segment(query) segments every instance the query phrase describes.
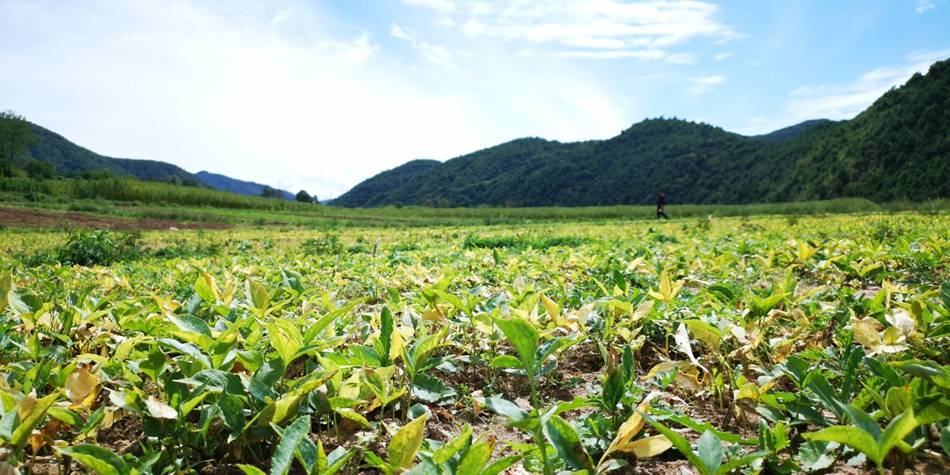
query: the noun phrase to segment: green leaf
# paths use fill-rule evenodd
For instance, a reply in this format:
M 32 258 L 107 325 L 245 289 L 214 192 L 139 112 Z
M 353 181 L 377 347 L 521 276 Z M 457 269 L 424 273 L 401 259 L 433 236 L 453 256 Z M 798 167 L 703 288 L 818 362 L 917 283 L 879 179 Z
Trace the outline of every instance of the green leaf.
M 482 475 L 484 466 L 490 461 L 493 450 L 493 446 L 488 440 L 471 445 L 459 462 L 455 475 Z
M 392 336 L 394 329 L 394 319 L 388 307 L 384 306 L 381 312 L 381 326 L 380 335 L 376 345 L 376 352 L 380 361 L 380 366 L 389 366 L 391 362 Z
M 282 319 L 274 319 L 267 324 L 269 340 L 271 345 L 277 352 L 283 361 L 285 367 L 289 365 L 296 357 L 298 350 L 303 347 L 303 338 L 297 326 L 294 322 Z
M 352 409 L 348 408 L 335 408 L 334 411 L 342 417 L 351 421 L 355 422 L 364 428 L 368 428 L 373 425 L 363 416 L 357 412 Z
M 499 355 L 492 359 L 490 365 L 495 368 L 524 369 L 522 361 L 516 357 L 512 355 Z
M 335 449 L 328 455 L 327 466 L 319 475 L 333 475 L 342 469 L 353 456 L 357 452 L 352 449 L 346 449 L 341 446 Z
M 238 468 L 246 475 L 266 475 L 266 473 L 258 468 L 250 465 L 242 464 L 237 464 Z
M 248 279 L 246 282 L 246 292 L 248 299 L 256 309 L 262 312 L 266 311 L 269 307 L 271 299 L 268 289 L 262 284 L 252 279 Z
M 814 441 L 808 441 L 801 445 L 798 457 L 801 462 L 802 467 L 805 471 L 812 472 L 823 470 L 831 466 L 835 461 L 834 453 L 834 448 L 838 447 L 838 442 Z
M 429 355 L 433 351 L 441 345 L 449 330 L 449 326 L 445 326 L 439 331 L 433 334 L 421 338 L 415 341 L 411 347 L 409 353 L 415 366 L 419 366 Z
M 844 405 L 837 397 L 836 392 L 822 373 L 814 373 L 808 386 L 818 397 L 822 404 L 837 417 L 840 422 L 845 411 Z
M 58 407 L 50 407 L 47 412 L 52 417 L 75 427 L 80 427 L 84 424 L 82 418 L 77 414 L 69 409 Z
M 74 445 L 75 446 L 58 449 L 60 453 L 73 459 L 92 471 L 101 475 L 128 475 L 131 471 L 125 461 L 109 449 L 97 445 L 87 444 Z
M 945 309 L 950 310 L 950 280 L 946 280 L 941 286 L 940 296 L 943 302 Z
M 603 384 L 602 395 L 603 400 L 607 409 L 611 411 L 616 410 L 616 407 L 624 395 L 625 391 L 625 382 L 623 378 L 623 372 L 621 367 L 613 366 L 608 369 L 606 377 Z
M 183 332 L 188 339 L 197 343 L 204 348 L 208 348 L 212 342 L 212 334 L 208 325 L 202 320 L 192 315 L 168 315 L 168 319 L 182 332 Z
M 835 442 L 849 446 L 868 456 L 870 459 L 876 462 L 880 459 L 878 451 L 878 446 L 872 435 L 854 426 L 832 426 L 815 432 L 803 434 L 804 439 L 811 441 L 818 441 Z
M 201 352 L 198 348 L 193 345 L 168 338 L 163 338 L 155 340 L 164 345 L 170 347 L 182 353 L 191 357 L 203 365 L 207 368 L 211 368 L 211 362 L 207 355 Z
M 223 393 L 218 396 L 217 405 L 221 412 L 222 419 L 226 427 L 233 431 L 241 431 L 245 423 L 241 398 L 230 394 Z
M 752 464 L 752 463 L 761 458 L 767 457 L 770 453 L 767 451 L 756 451 L 730 460 L 729 462 L 721 466 L 717 472 L 717 474 L 727 474 L 741 467 Z
M 585 470 L 594 471 L 593 462 L 591 458 L 573 427 L 566 421 L 558 415 L 549 416 L 543 426 L 544 434 L 549 441 L 569 467 L 576 470 Z
M 498 414 L 509 418 L 513 424 L 525 423 L 529 418 L 529 414 L 511 401 L 504 399 L 500 396 L 496 395 L 488 398 L 480 397 L 476 397 L 475 400 L 489 409 Z
M 466 425 L 458 436 L 433 452 L 432 459 L 436 464 L 441 465 L 445 463 L 456 454 L 470 446 L 473 431 L 470 425 Z
M 413 379 L 412 392 L 413 397 L 428 403 L 435 403 L 456 396 L 456 391 L 444 384 L 441 380 L 429 376 L 425 374 L 419 374 Z
M 642 414 L 645 420 L 656 430 L 666 437 L 680 453 L 684 455 L 693 467 L 697 469 L 701 475 L 715 475 L 709 471 L 704 460 L 699 457 L 693 450 L 688 440 L 678 433 L 674 431 L 645 414 Z
M 943 427 L 941 431 L 940 440 L 941 445 L 946 455 L 950 456 L 950 425 L 948 425 Z
M 873 420 L 870 416 L 862 410 L 849 404 L 844 406 L 855 425 L 872 436 L 876 442 L 881 440 L 881 434 L 880 427 L 877 422 Z
M 309 415 L 305 415 L 298 418 L 289 426 L 284 431 L 280 442 L 276 448 L 271 461 L 270 475 L 285 475 L 289 472 L 293 458 L 294 452 L 304 437 L 309 434 L 311 421 Z
M 390 442 L 388 449 L 388 461 L 391 466 L 398 469 L 406 469 L 410 467 L 423 440 L 425 431 L 425 425 L 429 415 L 427 413 L 411 421 L 397 431 Z
M 880 438 L 879 451 L 880 460 L 884 459 L 893 447 L 918 426 L 918 423 L 914 415 L 912 407 L 908 407 L 904 412 L 893 419 L 884 430 Z
M 29 436 L 37 425 L 45 416 L 47 411 L 60 396 L 59 392 L 55 392 L 35 401 L 25 416 L 22 417 L 18 426 L 13 430 L 10 441 L 13 446 L 18 447 L 22 447 L 26 442 Z
M 724 457 L 723 449 L 721 440 L 710 431 L 705 431 L 698 441 L 698 455 L 705 465 L 707 469 L 708 473 L 717 473 Z
M 205 302 L 209 304 L 214 304 L 218 301 L 217 294 L 217 290 L 214 286 L 214 279 L 209 274 L 205 272 L 197 278 L 194 286 L 196 294 Z
M 537 328 L 526 320 L 516 317 L 510 318 L 496 318 L 495 322 L 518 352 L 525 370 L 533 375 L 537 367 L 536 360 L 540 336 Z

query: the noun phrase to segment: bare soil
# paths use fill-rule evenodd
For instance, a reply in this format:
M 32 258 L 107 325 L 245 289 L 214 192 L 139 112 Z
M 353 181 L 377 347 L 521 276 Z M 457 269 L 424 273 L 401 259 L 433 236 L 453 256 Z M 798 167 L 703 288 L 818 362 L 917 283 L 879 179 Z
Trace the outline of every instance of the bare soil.
M 231 226 L 224 223 L 202 223 L 155 219 L 137 219 L 117 217 L 99 216 L 83 213 L 46 210 L 29 208 L 16 208 L 0 207 L 0 225 L 4 226 L 22 228 L 40 228 L 73 227 L 92 229 L 134 230 L 166 230 L 170 228 L 185 229 L 225 229 Z

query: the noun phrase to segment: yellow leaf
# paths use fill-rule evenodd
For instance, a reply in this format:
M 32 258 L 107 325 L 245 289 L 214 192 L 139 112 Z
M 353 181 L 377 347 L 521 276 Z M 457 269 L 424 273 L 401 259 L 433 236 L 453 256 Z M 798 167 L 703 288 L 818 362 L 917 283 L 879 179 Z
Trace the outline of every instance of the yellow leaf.
M 638 458 L 649 458 L 660 454 L 672 447 L 672 443 L 663 435 L 657 435 L 646 437 L 626 444 L 617 450 L 623 452 L 632 453 Z
M 743 385 L 740 388 L 737 392 L 735 399 L 738 400 L 746 399 L 750 399 L 754 401 L 758 400 L 760 394 L 758 386 L 752 382 L 748 382 Z
M 637 435 L 644 428 L 645 421 L 641 413 L 646 413 L 649 409 L 649 397 L 644 400 L 624 423 L 620 427 L 615 438 L 605 452 L 602 461 L 609 454 L 618 450 L 625 445 Z
M 95 398 L 96 389 L 99 384 L 99 378 L 89 370 L 89 365 L 79 364 L 67 378 L 65 385 L 66 394 L 74 406 L 78 406 L 89 407 Z
M 880 332 L 883 326 L 876 319 L 869 317 L 852 320 L 853 331 L 854 335 L 854 340 L 866 348 L 873 350 L 881 345 L 881 337 Z
M 654 306 L 654 300 L 650 300 L 644 299 L 637 307 L 632 316 L 633 321 L 639 320 L 647 316 L 652 310 Z
M 551 299 L 542 293 L 540 297 L 542 304 L 548 313 L 552 321 L 557 322 L 560 320 L 561 313 L 561 309 L 559 305 Z

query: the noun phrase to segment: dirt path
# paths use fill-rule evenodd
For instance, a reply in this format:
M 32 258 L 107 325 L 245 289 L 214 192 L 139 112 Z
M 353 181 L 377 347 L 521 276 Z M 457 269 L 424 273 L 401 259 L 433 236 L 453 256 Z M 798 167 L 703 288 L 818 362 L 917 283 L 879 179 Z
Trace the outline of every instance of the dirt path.
M 45 228 L 66 226 L 84 228 L 126 230 L 160 230 L 172 228 L 185 229 L 225 229 L 231 226 L 224 223 L 188 223 L 169 220 L 99 216 L 76 212 L 67 212 L 27 208 L 16 208 L 0 207 L 0 225 L 9 227 L 28 228 Z

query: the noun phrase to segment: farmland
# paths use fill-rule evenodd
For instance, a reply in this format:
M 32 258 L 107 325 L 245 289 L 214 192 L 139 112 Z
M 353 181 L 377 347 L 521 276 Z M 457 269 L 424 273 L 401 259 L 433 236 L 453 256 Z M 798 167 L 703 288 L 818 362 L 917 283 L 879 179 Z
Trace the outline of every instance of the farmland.
M 74 470 L 108 473 L 385 473 L 466 474 L 501 473 L 821 473 L 946 473 L 950 454 L 950 220 L 944 212 L 841 215 L 698 217 L 660 222 L 601 216 L 595 222 L 547 221 L 496 226 L 478 224 L 485 210 L 471 210 L 474 218 L 438 226 L 398 227 L 349 225 L 341 228 L 267 227 L 143 232 L 0 230 L 0 472 L 67 473 Z

